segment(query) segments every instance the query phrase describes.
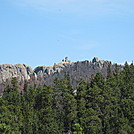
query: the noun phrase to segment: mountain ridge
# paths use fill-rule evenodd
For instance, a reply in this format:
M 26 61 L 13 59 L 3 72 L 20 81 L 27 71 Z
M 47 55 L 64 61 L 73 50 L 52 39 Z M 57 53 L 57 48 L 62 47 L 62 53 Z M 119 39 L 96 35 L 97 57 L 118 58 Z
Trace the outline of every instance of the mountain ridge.
M 49 85 L 53 85 L 53 82 L 56 77 L 60 78 L 59 79 L 64 77 L 65 74 L 69 73 L 70 77 L 71 80 L 74 86 L 78 84 L 77 83 L 76 81 L 82 78 L 83 79 L 87 81 L 89 81 L 90 77 L 93 75 L 94 75 L 99 72 L 106 78 L 107 76 L 107 71 L 110 66 L 111 71 L 114 73 L 115 68 L 115 64 L 111 64 L 113 63 L 110 61 L 99 60 L 97 57 L 95 57 L 91 60 L 87 60 L 83 61 L 71 62 L 67 57 L 60 62 L 56 64 L 56 63 L 52 66 L 46 66 L 42 65 L 38 66 L 34 69 L 33 69 L 29 66 L 25 64 L 21 63 L 13 65 L 11 64 L 4 64 L 0 65 L 0 83 L 2 86 L 2 83 L 6 83 L 6 81 L 10 81 L 13 77 L 17 77 L 18 81 L 19 81 L 20 85 L 23 85 L 25 81 L 29 81 L 29 83 L 36 83 L 37 85 L 41 85 L 45 84 Z M 122 65 L 118 65 L 119 72 L 120 71 L 124 68 L 123 67 Z

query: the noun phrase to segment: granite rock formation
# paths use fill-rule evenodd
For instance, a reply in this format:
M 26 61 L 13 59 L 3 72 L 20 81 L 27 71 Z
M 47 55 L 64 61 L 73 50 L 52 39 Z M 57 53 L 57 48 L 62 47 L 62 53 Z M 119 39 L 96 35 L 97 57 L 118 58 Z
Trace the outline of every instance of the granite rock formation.
M 69 73 L 72 84 L 75 86 L 77 85 L 77 80 L 81 79 L 81 78 L 87 81 L 90 81 L 91 76 L 96 74 L 98 72 L 102 73 L 102 74 L 106 79 L 107 75 L 107 71 L 108 67 L 110 67 L 113 73 L 115 69 L 115 65 L 113 65 L 110 61 L 106 61 L 100 60 L 96 57 L 94 57 L 92 61 L 86 60 L 84 61 L 70 62 L 68 58 L 67 57 L 64 59 L 59 63 L 52 66 L 39 66 L 32 70 L 32 68 L 24 64 L 18 64 L 14 65 L 8 64 L 4 64 L 0 65 L 0 83 L 7 82 L 5 81 L 9 81 L 13 78 L 11 77 L 17 77 L 19 82 L 20 83 L 24 83 L 25 80 L 32 82 L 31 81 L 37 84 L 42 84 L 40 85 L 46 84 L 53 85 L 53 81 L 57 76 L 59 79 L 64 77 L 65 74 Z M 118 66 L 120 72 L 123 68 L 123 66 L 119 65 Z
M 24 64 L 18 64 L 14 65 L 8 64 L 3 64 L 1 65 L 0 66 L 0 83 L 4 81 L 5 82 L 7 80 L 9 80 L 13 77 L 17 77 L 19 81 L 29 80 L 30 78 L 30 76 L 33 72 L 32 68 Z

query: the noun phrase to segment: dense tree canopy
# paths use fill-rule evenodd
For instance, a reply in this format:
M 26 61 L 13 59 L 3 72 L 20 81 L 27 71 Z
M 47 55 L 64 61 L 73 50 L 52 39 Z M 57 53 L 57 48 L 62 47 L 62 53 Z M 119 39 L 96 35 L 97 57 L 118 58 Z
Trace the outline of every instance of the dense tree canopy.
M 11 84 L 7 85 L 4 91 L 3 96 L 0 96 L 0 133 L 3 134 L 99 134 L 134 134 L 134 64 L 129 65 L 125 62 L 124 70 L 119 73 L 117 65 L 114 73 L 108 67 L 108 76 L 105 80 L 99 72 L 92 78 L 90 83 L 88 83 L 83 80 L 79 80 L 79 85 L 73 90 L 70 80 L 69 74 L 65 75 L 65 77 L 61 79 L 56 78 L 53 87 L 48 85 L 40 86 L 31 86 L 25 81 L 24 88 L 24 93 L 20 93 L 18 85 L 17 78 L 12 78 Z

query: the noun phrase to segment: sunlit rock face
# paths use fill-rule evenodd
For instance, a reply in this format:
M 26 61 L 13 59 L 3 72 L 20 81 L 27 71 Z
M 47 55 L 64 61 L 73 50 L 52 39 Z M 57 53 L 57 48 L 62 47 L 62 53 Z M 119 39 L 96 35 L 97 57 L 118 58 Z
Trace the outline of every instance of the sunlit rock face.
M 61 61 L 61 62 L 56 64 L 56 63 L 52 66 L 39 66 L 32 70 L 32 68 L 24 64 L 18 64 L 14 65 L 8 64 L 4 64 L 0 65 L 0 83 L 6 82 L 8 80 L 9 82 L 12 78 L 13 77 L 17 77 L 20 84 L 24 83 L 25 80 L 38 85 L 45 85 L 43 84 L 53 85 L 53 82 L 56 77 L 59 78 L 59 79 L 64 77 L 66 73 L 70 75 L 70 79 L 73 86 L 77 86 L 77 81 L 82 78 L 83 79 L 87 81 L 87 82 L 90 81 L 91 77 L 97 73 L 100 72 L 103 76 L 105 79 L 107 76 L 107 71 L 109 67 L 114 74 L 115 70 L 115 65 L 114 65 L 109 61 L 100 60 L 96 57 L 94 57 L 91 61 L 89 60 L 82 61 L 72 62 L 66 56 L 66 58 Z M 122 71 L 123 67 L 124 66 L 118 65 L 119 72 L 120 71 Z
M 29 80 L 30 78 L 30 76 L 33 72 L 32 68 L 24 64 L 18 64 L 14 65 L 8 64 L 4 64 L 0 65 L 0 82 L 2 82 L 8 80 L 9 80 L 13 77 L 17 77 L 19 81 Z

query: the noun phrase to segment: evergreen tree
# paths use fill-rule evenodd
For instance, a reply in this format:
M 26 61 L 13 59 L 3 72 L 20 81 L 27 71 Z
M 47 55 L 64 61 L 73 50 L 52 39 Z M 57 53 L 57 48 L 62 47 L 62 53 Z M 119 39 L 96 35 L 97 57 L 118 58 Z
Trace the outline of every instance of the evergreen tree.
M 83 128 L 86 129 L 85 126 L 86 126 L 86 122 L 85 121 L 87 117 L 86 116 L 86 101 L 87 103 L 86 98 L 87 85 L 88 84 L 83 81 L 84 80 L 79 80 L 82 82 L 80 82 L 78 87 L 77 88 L 76 96 L 77 102 L 77 113 L 78 111 L 77 115 L 78 121 Z
M 134 121 L 133 123 L 134 117 L 134 68 L 133 64 L 129 65 L 128 64 L 126 61 L 124 68 L 125 69 L 121 72 L 120 77 L 120 83 L 121 99 L 120 104 L 121 108 L 120 112 L 121 110 L 122 113 L 120 117 L 122 119 L 119 119 L 127 122 L 120 124 L 120 128 L 124 131 L 128 132 L 129 133 L 134 133 Z M 124 130 L 123 128 L 124 125 Z
M 7 103 L 8 107 L 7 107 L 9 110 L 9 114 L 12 121 L 11 124 L 6 124 L 9 125 L 10 127 L 14 132 L 15 133 L 20 133 L 21 131 L 20 129 L 22 125 L 22 120 L 23 116 L 22 118 L 21 107 L 21 96 L 18 90 L 19 90 L 18 87 L 18 81 L 16 77 L 12 78 L 11 82 L 11 86 L 8 85 L 6 88 L 2 97 Z
M 57 115 L 58 118 L 56 119 L 60 122 L 59 123 L 61 130 L 63 129 L 64 132 L 67 132 L 72 130 L 72 126 L 74 123 L 76 119 L 77 113 L 76 108 L 77 110 L 77 104 L 75 99 L 74 96 L 73 90 L 71 86 L 69 77 L 67 77 L 65 76 L 64 78 L 60 80 L 56 79 L 55 80 L 55 99 L 56 105 L 55 103 Z
M 20 91 L 17 78 L 13 78 L 7 85 L 4 91 L 3 95 L 0 96 L 0 133 L 3 134 L 63 134 L 67 133 L 78 134 L 132 134 L 134 133 L 134 73 L 134 64 L 129 65 L 125 62 L 124 70 L 120 72 L 117 65 L 114 66 L 115 71 L 111 71 L 111 65 L 109 66 L 108 75 L 107 79 L 104 80 L 103 76 L 99 73 L 96 74 L 94 78 L 92 78 L 90 84 L 81 79 L 78 81 L 79 85 L 73 90 L 70 80 L 69 74 L 67 73 L 64 78 L 60 79 L 56 78 L 53 87 L 47 85 L 41 86 L 29 86 L 27 81 L 25 82 L 24 87 L 24 93 L 21 95 Z
M 53 91 L 53 88 L 50 86 L 44 85 L 43 89 L 41 91 L 38 95 L 36 101 L 37 110 L 38 110 L 39 124 L 40 124 L 39 131 L 40 134 L 55 134 L 59 133 L 59 129 L 55 119 L 56 117 L 54 107 Z M 37 106 L 38 105 L 39 103 L 39 106 Z M 40 103 L 39 101 L 40 99 Z
M 21 128 L 23 134 L 27 134 L 27 133 L 29 134 L 38 133 L 38 127 L 39 129 L 38 122 L 39 124 L 38 120 L 37 113 L 35 109 L 35 103 L 36 91 L 34 87 L 30 86 L 27 90 L 27 92 L 25 92 L 21 99 L 22 108 L 23 120 L 23 126 Z

